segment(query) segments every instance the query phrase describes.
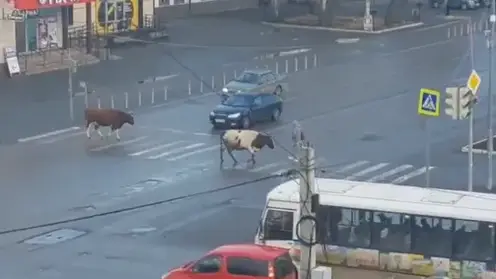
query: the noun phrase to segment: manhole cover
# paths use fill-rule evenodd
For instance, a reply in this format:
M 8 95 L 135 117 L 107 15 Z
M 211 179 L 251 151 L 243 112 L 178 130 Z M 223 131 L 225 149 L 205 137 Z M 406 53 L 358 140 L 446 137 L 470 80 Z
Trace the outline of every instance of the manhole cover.
M 359 139 L 362 141 L 377 141 L 381 139 L 381 137 L 375 134 L 368 133 L 370 134 L 365 134 Z
M 55 244 L 76 238 L 86 234 L 86 232 L 77 230 L 69 229 L 60 229 L 51 232 L 34 237 L 24 241 L 24 243 L 28 244 L 39 245 L 51 245 Z

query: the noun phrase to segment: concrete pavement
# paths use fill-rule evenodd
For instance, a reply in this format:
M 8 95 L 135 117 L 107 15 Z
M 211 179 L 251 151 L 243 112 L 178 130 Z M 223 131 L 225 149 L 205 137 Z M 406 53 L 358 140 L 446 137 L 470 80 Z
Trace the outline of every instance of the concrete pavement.
M 154 109 L 136 111 L 136 126 L 124 128 L 120 144 L 111 139 L 101 141 L 97 136 L 88 142 L 83 131 L 76 129 L 10 146 L 0 146 L 1 172 L 4 183 L 0 195 L 9 198 L 0 204 L 3 230 L 93 214 L 218 188 L 232 184 L 262 177 L 294 167 L 283 147 L 290 147 L 290 121 L 300 119 L 307 136 L 316 147 L 321 175 L 348 179 L 418 185 L 423 184 L 423 131 L 415 111 L 419 87 L 442 88 L 461 72 L 466 62 L 467 39 L 457 38 L 439 45 L 437 34 L 426 33 L 423 43 L 433 43 L 427 46 L 417 45 L 409 47 L 388 36 L 374 38 L 375 48 L 365 39 L 355 44 L 329 49 L 316 47 L 311 50 L 319 55 L 319 67 L 310 71 L 291 74 L 289 78 L 291 91 L 286 94 L 287 101 L 281 123 L 258 126 L 273 135 L 279 146 L 274 150 L 264 150 L 257 155 L 257 165 L 252 169 L 230 169 L 230 159 L 226 157 L 226 170 L 219 169 L 218 134 L 210 130 L 207 115 L 218 101 L 217 96 L 208 96 Z M 5 277 L 23 278 L 33 276 L 51 278 L 80 277 L 133 278 L 137 277 L 157 278 L 170 268 L 198 257 L 207 250 L 223 243 L 252 241 L 267 191 L 285 179 L 275 179 L 132 212 L 77 222 L 0 237 L 1 274 Z M 453 180 L 464 181 L 464 173 L 451 174 L 450 179 L 441 179 L 451 171 L 450 166 L 464 167 L 465 160 L 447 156 L 447 150 L 436 148 L 433 157 L 433 185 L 447 187 Z M 86 233 L 76 239 L 52 245 L 31 245 L 19 243 L 22 239 L 59 228 L 69 228 Z M 455 142 L 464 128 L 444 117 L 432 122 L 434 146 Z M 245 161 L 249 156 L 240 152 L 234 155 Z

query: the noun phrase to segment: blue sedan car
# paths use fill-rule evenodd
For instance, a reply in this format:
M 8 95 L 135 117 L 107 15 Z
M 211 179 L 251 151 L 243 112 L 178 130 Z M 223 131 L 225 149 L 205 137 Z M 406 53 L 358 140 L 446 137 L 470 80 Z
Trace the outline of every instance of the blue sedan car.
M 230 96 L 226 99 L 211 112 L 209 118 L 214 128 L 238 128 L 249 129 L 255 122 L 274 121 L 279 120 L 283 107 L 283 102 L 281 98 L 275 94 L 263 93 L 240 93 Z

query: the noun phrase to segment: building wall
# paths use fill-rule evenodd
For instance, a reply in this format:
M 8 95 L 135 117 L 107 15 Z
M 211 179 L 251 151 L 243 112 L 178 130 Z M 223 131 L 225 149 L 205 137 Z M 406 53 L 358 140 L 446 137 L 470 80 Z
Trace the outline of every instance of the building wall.
M 11 13 L 12 9 L 11 5 L 7 4 L 7 1 L 0 1 L 0 8 L 2 12 L 2 18 L 0 18 L 0 52 L 1 50 L 0 57 L 0 64 L 5 63 L 4 55 L 3 51 L 4 47 L 11 47 L 16 48 L 15 31 L 15 22 L 10 20 L 6 20 L 6 15 Z
M 74 7 L 74 26 L 86 25 L 86 4 L 76 4 L 72 7 Z M 153 2 L 153 0 L 142 0 L 143 2 L 143 15 L 152 15 L 154 11 Z M 90 6 L 92 6 L 92 12 L 91 10 L 92 18 L 92 22 L 95 22 L 95 15 L 96 7 L 97 3 L 94 3 Z

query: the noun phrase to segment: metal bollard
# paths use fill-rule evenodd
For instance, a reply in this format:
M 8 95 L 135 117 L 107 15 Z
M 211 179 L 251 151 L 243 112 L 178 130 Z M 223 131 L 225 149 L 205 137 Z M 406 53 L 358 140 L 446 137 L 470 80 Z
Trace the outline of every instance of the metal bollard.
M 128 92 L 126 92 L 124 93 L 125 97 L 125 109 L 128 109 L 129 107 L 129 97 Z
M 462 36 L 463 36 L 463 30 L 464 32 L 463 28 L 464 30 L 463 25 L 460 25 L 459 31 L 460 29 L 459 35 Z
M 152 88 L 151 97 L 151 104 L 153 105 L 155 102 L 155 92 L 154 88 Z
M 238 71 L 234 70 L 234 78 L 238 77 L 237 76 L 237 72 Z
M 142 103 L 142 95 L 141 90 L 138 94 L 138 107 L 141 107 Z
M 457 36 L 458 32 L 457 34 L 457 29 L 455 24 L 453 27 L 453 35 L 456 36 Z
M 314 68 L 318 67 L 317 66 L 317 54 L 314 54 L 314 61 L 313 65 L 314 63 Z
M 211 84 L 211 88 L 214 92 L 215 90 L 215 76 L 212 76 Z
M 451 31 L 450 33 L 451 29 L 449 27 L 447 30 L 447 38 L 450 39 L 451 37 Z
M 168 87 L 166 86 L 164 86 L 164 101 L 167 101 L 168 97 Z
M 308 58 L 305 54 L 304 61 L 304 70 L 307 70 L 308 68 Z
M 471 30 L 471 26 L 470 23 L 467 23 L 466 27 L 466 31 L 467 35 L 469 35 Z
M 204 85 L 203 82 L 204 84 L 203 77 L 200 77 L 200 93 L 203 93 L 203 89 Z
M 296 57 L 294 58 L 295 72 L 298 72 L 298 58 Z
M 100 97 L 98 97 L 97 102 L 98 109 L 101 109 L 102 108 L 101 104 L 101 100 Z
M 285 72 L 286 74 L 289 73 L 289 63 L 287 59 L 285 61 Z
M 275 73 L 278 74 L 279 74 L 279 66 L 278 61 L 276 61 L 275 66 Z
M 223 86 L 227 85 L 226 84 L 226 75 L 224 71 L 223 73 Z
M 188 83 L 188 95 L 191 95 L 192 93 L 191 84 L 191 80 L 189 80 Z
M 111 108 L 114 109 L 115 107 L 115 102 L 114 97 L 115 96 L 111 95 Z

